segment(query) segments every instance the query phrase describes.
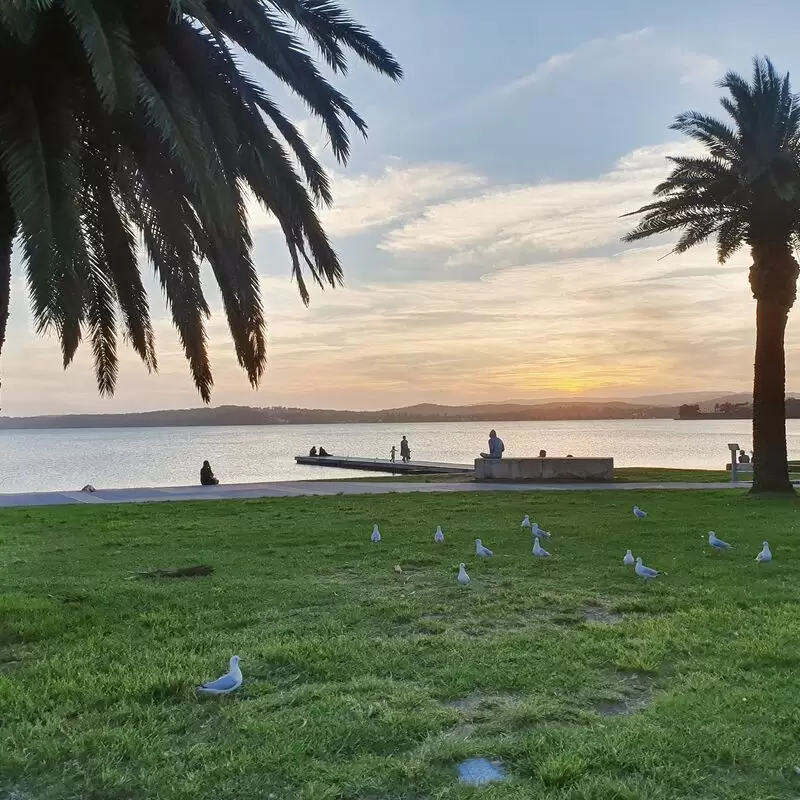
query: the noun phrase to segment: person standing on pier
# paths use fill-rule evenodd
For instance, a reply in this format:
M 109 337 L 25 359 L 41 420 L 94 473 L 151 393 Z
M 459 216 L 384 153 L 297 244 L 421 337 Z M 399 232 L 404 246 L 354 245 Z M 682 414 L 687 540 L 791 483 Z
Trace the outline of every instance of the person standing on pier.
M 411 453 L 409 444 L 405 435 L 403 435 L 401 440 L 400 447 L 401 459 L 404 463 L 411 461 Z
M 396 446 L 392 445 L 390 453 L 392 453 L 390 459 L 393 464 L 396 460 L 396 454 L 397 450 Z

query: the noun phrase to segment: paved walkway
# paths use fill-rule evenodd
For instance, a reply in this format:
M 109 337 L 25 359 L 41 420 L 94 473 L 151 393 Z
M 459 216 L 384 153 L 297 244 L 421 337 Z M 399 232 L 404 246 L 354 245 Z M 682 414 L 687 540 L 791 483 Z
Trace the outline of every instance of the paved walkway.
M 339 480 L 335 481 L 302 481 L 225 485 L 213 487 L 165 487 L 97 490 L 93 493 L 75 492 L 46 492 L 11 494 L 0 494 L 0 507 L 151 502 L 199 500 L 246 499 L 272 497 L 363 495 L 398 493 L 477 492 L 543 492 L 607 490 L 643 491 L 648 490 L 713 490 L 750 487 L 750 483 L 632 483 L 538 484 L 454 482 L 398 482 L 394 481 L 366 482 Z

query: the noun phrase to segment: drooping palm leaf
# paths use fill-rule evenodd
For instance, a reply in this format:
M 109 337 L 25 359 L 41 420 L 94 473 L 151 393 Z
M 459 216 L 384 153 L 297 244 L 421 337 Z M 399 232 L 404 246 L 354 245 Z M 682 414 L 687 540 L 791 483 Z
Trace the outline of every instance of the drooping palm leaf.
M 392 55 L 337 3 L 326 0 L 6 0 L 0 4 L 0 70 L 15 78 L 0 87 L 0 350 L 7 312 L 8 241 L 18 235 L 37 327 L 59 334 L 66 365 L 84 337 L 91 341 L 99 390 L 111 394 L 118 374 L 118 328 L 150 370 L 157 367 L 148 300 L 138 267 L 137 235 L 158 277 L 199 393 L 208 401 L 213 383 L 204 328 L 209 312 L 200 281 L 200 260 L 207 260 L 220 288 L 237 358 L 254 386 L 262 379 L 266 362 L 266 326 L 246 213 L 246 200 L 252 195 L 274 216 L 284 232 L 292 272 L 305 303 L 309 298 L 305 275 L 321 286 L 341 283 L 342 267 L 318 219 L 316 203 L 332 203 L 329 179 L 299 131 L 264 89 L 242 72 L 235 52 L 247 51 L 296 94 L 325 126 L 334 155 L 344 163 L 350 154 L 348 123 L 364 134 L 367 126 L 345 96 L 326 79 L 308 48 L 313 45 L 334 74 L 347 74 L 349 52 L 396 81 L 403 73 Z

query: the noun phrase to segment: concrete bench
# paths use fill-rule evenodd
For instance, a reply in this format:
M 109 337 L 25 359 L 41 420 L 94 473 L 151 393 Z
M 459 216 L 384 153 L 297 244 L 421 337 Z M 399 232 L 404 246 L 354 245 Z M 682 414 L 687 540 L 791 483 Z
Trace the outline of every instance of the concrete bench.
M 529 458 L 475 459 L 475 480 L 480 481 L 493 480 L 508 481 L 613 481 L 613 458 L 545 457 L 547 458 Z
M 753 471 L 753 463 L 744 463 L 738 462 L 736 466 L 739 473 L 749 472 Z M 731 471 L 732 467 L 731 462 L 726 465 L 726 471 Z

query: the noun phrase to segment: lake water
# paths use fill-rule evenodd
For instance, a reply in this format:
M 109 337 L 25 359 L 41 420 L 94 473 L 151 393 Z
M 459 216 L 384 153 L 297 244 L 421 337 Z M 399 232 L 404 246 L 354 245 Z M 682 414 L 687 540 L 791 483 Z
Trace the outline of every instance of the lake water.
M 490 424 L 483 422 L 454 423 L 262 426 L 0 431 L 0 492 L 17 492 L 78 489 L 89 482 L 99 488 L 186 485 L 197 483 L 201 462 L 208 458 L 221 482 L 230 483 L 353 477 L 365 473 L 329 468 L 295 465 L 293 455 L 306 454 L 312 445 L 322 446 L 335 455 L 388 458 L 392 444 L 398 444 L 403 433 L 408 437 L 414 459 L 468 464 L 485 447 Z M 701 468 L 719 468 L 727 461 L 727 442 L 738 442 L 748 451 L 752 445 L 750 420 L 708 420 L 686 421 L 660 420 L 616 420 L 612 421 L 512 422 L 495 425 L 506 446 L 506 455 L 534 455 L 544 448 L 551 455 L 614 456 L 616 466 L 651 466 Z M 789 457 L 800 458 L 800 420 L 788 420 Z

